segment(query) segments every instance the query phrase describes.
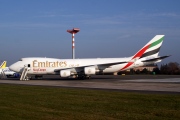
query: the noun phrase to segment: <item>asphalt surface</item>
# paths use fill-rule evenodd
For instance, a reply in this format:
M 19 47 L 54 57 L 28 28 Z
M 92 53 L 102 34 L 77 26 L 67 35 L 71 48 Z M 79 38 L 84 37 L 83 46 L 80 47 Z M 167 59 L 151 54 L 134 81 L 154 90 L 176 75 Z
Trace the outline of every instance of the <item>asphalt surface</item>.
M 180 75 L 123 75 L 119 75 L 115 76 L 111 75 L 96 75 L 91 77 L 93 78 L 90 79 L 80 80 L 69 78 L 60 78 L 59 76 L 55 75 L 46 75 L 42 77 L 44 78 L 42 79 L 36 80 L 34 79 L 26 81 L 20 81 L 19 78 L 8 78 L 0 79 L 0 84 L 12 84 L 29 85 L 46 86 L 59 87 L 74 88 L 93 89 L 111 90 L 128 91 L 145 92 L 154 93 L 171 93 L 180 94 Z

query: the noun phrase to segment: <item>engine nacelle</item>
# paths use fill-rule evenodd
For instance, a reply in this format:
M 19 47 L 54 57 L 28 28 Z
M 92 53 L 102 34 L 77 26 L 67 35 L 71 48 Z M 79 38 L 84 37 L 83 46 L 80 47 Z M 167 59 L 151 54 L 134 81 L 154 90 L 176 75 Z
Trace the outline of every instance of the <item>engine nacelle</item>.
M 96 68 L 93 66 L 89 67 L 85 67 L 84 69 L 84 73 L 87 75 L 92 75 L 96 74 Z
M 71 71 L 69 70 L 61 70 L 60 72 L 60 76 L 63 77 L 69 77 L 71 75 Z

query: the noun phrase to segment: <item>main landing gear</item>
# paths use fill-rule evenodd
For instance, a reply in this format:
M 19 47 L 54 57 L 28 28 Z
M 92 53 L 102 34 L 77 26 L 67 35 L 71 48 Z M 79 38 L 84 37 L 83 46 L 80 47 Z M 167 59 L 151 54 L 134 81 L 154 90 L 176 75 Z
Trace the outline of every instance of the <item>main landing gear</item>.
M 43 76 L 41 75 L 35 75 L 35 79 L 43 79 Z
M 87 75 L 77 75 L 77 79 L 83 80 L 86 79 L 91 79 L 91 76 Z

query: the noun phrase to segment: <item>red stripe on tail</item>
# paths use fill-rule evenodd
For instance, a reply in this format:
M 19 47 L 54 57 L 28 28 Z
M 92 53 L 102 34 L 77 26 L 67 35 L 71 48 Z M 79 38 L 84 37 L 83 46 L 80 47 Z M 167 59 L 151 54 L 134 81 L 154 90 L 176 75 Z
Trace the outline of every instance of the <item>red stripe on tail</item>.
M 135 54 L 131 60 L 132 60 L 138 57 L 139 58 L 143 55 L 146 50 L 150 47 L 150 44 L 148 45 L 143 48 L 137 53 Z M 134 62 L 129 62 L 120 70 L 123 70 L 131 66 Z

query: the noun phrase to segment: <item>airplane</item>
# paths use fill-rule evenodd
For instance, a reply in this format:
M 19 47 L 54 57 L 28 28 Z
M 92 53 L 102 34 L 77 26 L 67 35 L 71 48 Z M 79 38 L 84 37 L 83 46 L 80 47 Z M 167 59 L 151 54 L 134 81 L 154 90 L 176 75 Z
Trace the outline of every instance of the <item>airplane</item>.
M 18 74 L 15 72 L 10 70 L 9 67 L 6 67 L 7 61 L 3 61 L 2 64 L 0 65 L 0 74 L 3 74 L 4 73 L 5 76 L 7 76 L 7 77 L 18 77 Z M 2 73 L 2 72 L 4 72 Z
M 3 61 L 1 65 L 0 64 L 0 69 L 2 69 L 6 68 L 6 65 L 7 61 Z
M 132 56 L 124 58 L 105 58 L 85 59 L 62 59 L 52 58 L 34 57 L 22 58 L 18 61 L 13 64 L 9 67 L 10 69 L 19 73 L 23 74 L 24 69 L 27 68 L 26 76 L 32 75 L 41 76 L 41 75 L 54 74 L 58 75 L 61 77 L 73 77 L 81 79 L 90 78 L 91 75 L 107 73 L 112 73 L 116 72 L 123 71 L 133 68 L 150 64 L 155 64 L 153 63 L 161 62 L 161 60 L 170 56 L 171 55 L 162 56 L 158 56 L 160 48 L 163 42 L 164 38 L 165 35 L 157 35 L 152 39 L 143 47 L 135 54 Z

